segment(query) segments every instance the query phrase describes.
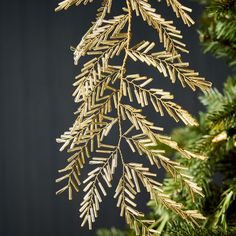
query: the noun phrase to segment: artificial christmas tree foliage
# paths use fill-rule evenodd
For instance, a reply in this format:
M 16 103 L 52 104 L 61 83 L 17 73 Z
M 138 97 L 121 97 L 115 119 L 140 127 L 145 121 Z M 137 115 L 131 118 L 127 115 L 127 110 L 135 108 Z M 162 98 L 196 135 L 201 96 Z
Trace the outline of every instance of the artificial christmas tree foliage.
M 87 62 L 82 66 L 81 73 L 76 76 L 74 96 L 74 100 L 78 105 L 75 122 L 57 141 L 62 144 L 61 151 L 66 149 L 69 154 L 68 163 L 63 169 L 59 170 L 62 176 L 56 181 L 64 184 L 57 194 L 68 192 L 69 199 L 72 199 L 72 195 L 80 190 L 80 183 L 85 184 L 81 192 L 84 192 L 84 198 L 80 205 L 80 217 L 82 221 L 82 226 L 87 225 L 90 229 L 98 216 L 101 202 L 107 194 L 106 188 L 115 185 L 114 197 L 120 210 L 120 215 L 124 217 L 127 223 L 136 235 L 154 235 L 159 233 L 157 227 L 158 221 L 145 218 L 144 213 L 139 211 L 135 199 L 137 194 L 141 192 L 142 186 L 149 194 L 153 204 L 157 207 L 161 206 L 164 210 L 169 210 L 183 219 L 196 225 L 206 218 L 195 208 L 188 209 L 183 202 L 175 200 L 156 179 L 156 172 L 151 172 L 148 166 L 143 164 L 142 159 L 147 159 L 151 166 L 158 168 L 162 167 L 168 172 L 175 183 L 183 186 L 176 186 L 179 192 L 185 186 L 188 191 L 187 195 L 194 201 L 196 195 L 203 197 L 202 190 L 187 173 L 188 168 L 177 161 L 171 160 L 165 153 L 167 147 L 188 159 L 196 159 L 205 160 L 206 156 L 184 149 L 169 137 L 162 134 L 162 128 L 157 126 L 143 112 L 142 108 L 147 107 L 154 110 L 162 116 L 167 115 L 173 118 L 176 122 L 180 121 L 189 126 L 194 126 L 198 125 L 195 119 L 184 109 L 173 101 L 173 95 L 157 87 L 157 81 L 160 74 L 170 80 L 166 82 L 179 83 L 184 87 L 188 87 L 194 91 L 198 88 L 204 92 L 209 90 L 211 84 L 189 67 L 188 63 L 183 61 L 181 54 L 188 52 L 183 42 L 181 33 L 174 25 L 172 21 L 165 20 L 147 0 L 130 0 L 122 1 L 122 14 L 112 17 L 112 0 L 104 0 L 91 27 L 74 50 L 74 59 L 76 66 L 81 56 L 86 56 Z M 134 44 L 135 34 L 132 28 L 132 24 L 137 17 L 140 17 L 151 27 L 156 31 L 163 48 L 161 51 L 156 49 L 156 43 L 145 40 Z M 189 26 L 194 23 L 189 14 L 192 10 L 175 0 L 168 0 L 167 4 L 184 23 Z M 127 60 L 141 62 L 158 70 L 155 78 L 150 78 L 139 71 L 129 74 Z M 93 1 L 85 0 L 65 0 L 58 5 L 57 11 L 66 9 L 73 5 L 87 4 Z M 131 149 L 135 158 L 126 157 L 122 152 L 125 145 Z M 121 169 L 120 179 L 117 183 L 113 183 L 113 177 L 119 168 Z M 92 167 L 91 171 L 84 177 L 83 167 L 89 163 Z M 114 129 L 117 133 L 113 143 L 109 142 L 109 137 Z M 138 155 L 142 156 L 138 161 Z
M 234 67 L 236 66 L 236 0 L 220 0 L 216 1 L 208 0 L 202 0 L 203 4 L 207 4 L 206 10 L 204 12 L 202 18 L 202 23 L 200 29 L 200 39 L 202 42 L 205 52 L 209 52 L 218 58 L 224 58 L 228 60 L 229 66 Z

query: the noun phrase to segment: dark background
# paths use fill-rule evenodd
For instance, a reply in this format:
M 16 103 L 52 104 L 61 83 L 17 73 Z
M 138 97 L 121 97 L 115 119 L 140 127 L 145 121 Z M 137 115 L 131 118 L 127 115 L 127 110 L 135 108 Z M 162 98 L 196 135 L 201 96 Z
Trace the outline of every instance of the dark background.
M 55 180 L 58 175 L 56 170 L 65 164 L 66 153 L 59 153 L 55 139 L 70 126 L 74 119 L 73 112 L 76 108 L 71 95 L 73 90 L 72 85 L 74 76 L 79 72 L 79 66 L 74 66 L 72 54 L 69 49 L 71 45 L 76 46 L 94 18 L 100 0 L 87 6 L 74 7 L 67 11 L 54 14 L 54 9 L 57 4 L 56 0 L 18 0 L 5 1 L 1 0 L 0 11 L 0 100 L 1 109 L 0 122 L 1 126 L 0 143 L 0 236 L 38 236 L 95 235 L 95 231 L 89 231 L 80 228 L 80 220 L 78 216 L 78 211 L 80 196 L 76 196 L 72 202 L 67 201 L 67 195 L 55 196 L 56 187 Z M 202 9 L 197 3 L 187 3 L 193 10 L 193 17 L 198 23 L 192 28 L 184 27 L 180 20 L 176 20 L 176 23 L 183 32 L 184 40 L 192 53 L 184 58 L 190 61 L 191 66 L 197 70 L 217 87 L 220 88 L 227 72 L 225 63 L 202 53 L 199 44 L 197 30 L 198 24 Z M 187 88 L 183 90 L 178 83 L 174 86 L 167 80 L 158 75 L 157 82 L 158 88 L 167 88 L 175 94 L 176 100 L 196 116 L 201 107 L 197 98 L 198 92 L 194 94 Z M 124 223 L 119 217 L 119 212 L 112 201 L 107 197 L 103 204 L 100 216 L 95 225 L 96 228 L 116 226 L 123 227 Z M 154 30 L 149 29 L 140 19 L 136 18 L 133 28 L 136 41 L 147 38 L 157 41 L 157 37 Z M 174 17 L 169 7 L 167 10 L 165 3 L 152 2 L 167 19 Z M 150 68 L 141 65 L 129 64 L 132 70 L 138 72 L 145 72 L 156 75 Z M 171 119 L 158 120 L 165 128 L 167 134 L 176 125 Z M 123 1 L 119 0 L 112 9 L 116 12 Z M 149 116 L 152 120 L 156 119 L 156 114 L 150 111 Z M 145 205 L 146 198 L 142 197 L 140 204 Z

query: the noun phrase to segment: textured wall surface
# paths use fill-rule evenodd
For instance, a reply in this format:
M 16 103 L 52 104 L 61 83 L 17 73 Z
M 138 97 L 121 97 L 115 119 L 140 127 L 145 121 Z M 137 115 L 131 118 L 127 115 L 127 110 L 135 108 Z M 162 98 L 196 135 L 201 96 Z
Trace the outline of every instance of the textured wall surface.
M 66 12 L 54 13 L 54 8 L 57 4 L 56 0 L 13 0 L 9 1 L 1 1 L 0 12 L 0 120 L 1 127 L 0 144 L 0 236 L 78 236 L 95 235 L 95 231 L 88 231 L 81 229 L 78 214 L 79 201 L 81 196 L 75 197 L 72 202 L 68 202 L 66 195 L 55 197 L 56 188 L 55 179 L 58 175 L 56 170 L 65 164 L 66 153 L 59 153 L 55 138 L 68 128 L 74 119 L 73 112 L 76 107 L 71 96 L 73 90 L 72 86 L 73 78 L 79 71 L 79 67 L 74 66 L 72 55 L 69 49 L 70 45 L 76 45 L 94 18 L 99 1 L 86 7 L 72 8 Z M 213 82 L 219 88 L 225 78 L 226 70 L 225 64 L 210 57 L 202 54 L 198 41 L 197 25 L 190 29 L 184 27 L 178 19 L 177 24 L 182 31 L 191 54 L 185 57 L 196 70 Z M 149 74 L 157 77 L 157 87 L 169 89 L 175 94 L 177 101 L 196 115 L 201 107 L 197 98 L 197 92 L 193 95 L 189 89 L 184 90 L 178 85 L 174 86 L 149 68 L 141 65 L 130 64 L 132 71 L 147 69 Z M 119 217 L 119 211 L 115 206 L 111 196 L 107 196 L 95 227 L 123 226 L 124 222 Z M 133 26 L 134 34 L 137 40 L 141 40 L 144 36 L 152 40 L 157 41 L 154 30 L 149 29 L 139 18 Z M 159 11 L 168 18 L 172 18 L 171 10 L 164 5 L 153 1 L 157 6 Z M 158 119 L 168 132 L 176 125 L 171 119 Z M 197 22 L 201 14 L 201 8 L 195 3 L 188 4 L 193 8 L 193 17 Z M 121 2 L 115 1 L 114 9 L 115 13 Z M 145 205 L 146 196 L 140 198 L 141 205 Z M 150 112 L 150 119 L 155 120 L 157 116 Z

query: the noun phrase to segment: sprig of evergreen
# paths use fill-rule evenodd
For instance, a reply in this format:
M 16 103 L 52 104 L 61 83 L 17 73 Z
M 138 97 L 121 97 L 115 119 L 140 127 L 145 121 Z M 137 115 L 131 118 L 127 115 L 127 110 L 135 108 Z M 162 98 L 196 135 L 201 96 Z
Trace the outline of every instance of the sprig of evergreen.
M 67 150 L 68 156 L 65 167 L 59 170 L 60 177 L 55 180 L 61 185 L 56 194 L 68 193 L 68 197 L 71 201 L 75 193 L 84 190 L 83 199 L 80 205 L 81 226 L 86 226 L 91 230 L 100 212 L 100 206 L 107 193 L 107 188 L 111 188 L 115 184 L 113 180 L 117 169 L 123 170 L 114 192 L 114 198 L 118 200 L 116 206 L 120 208 L 120 214 L 136 235 L 149 236 L 156 235 L 155 221 L 145 218 L 145 214 L 139 210 L 135 197 L 141 192 L 142 186 L 156 205 L 162 205 L 184 219 L 196 225 L 206 218 L 194 209 L 189 210 L 181 203 L 173 201 L 170 194 L 166 194 L 161 188 L 162 184 L 155 179 L 157 174 L 150 171 L 149 166 L 163 167 L 174 178 L 181 182 L 186 187 L 193 200 L 195 194 L 202 196 L 201 188 L 192 181 L 192 177 L 185 174 L 186 168 L 168 158 L 159 146 L 168 147 L 180 153 L 188 159 L 205 159 L 205 155 L 199 155 L 179 147 L 177 143 L 161 133 L 163 128 L 156 126 L 143 112 L 142 108 L 148 106 L 161 116 L 168 115 L 177 122 L 182 121 L 185 125 L 196 126 L 197 122 L 187 111 L 173 101 L 173 95 L 156 87 L 155 78 L 150 78 L 144 74 L 128 74 L 128 60 L 138 61 L 155 68 L 157 72 L 168 78 L 173 83 L 178 82 L 184 87 L 190 87 L 193 91 L 199 89 L 205 92 L 210 89 L 211 83 L 207 81 L 194 70 L 189 68 L 189 63 L 182 60 L 182 53 L 187 53 L 186 45 L 182 41 L 182 34 L 175 26 L 173 21 L 165 20 L 149 0 L 125 0 L 120 6 L 121 14 L 114 17 L 112 9 L 113 0 L 103 0 L 97 11 L 96 18 L 78 45 L 74 49 L 74 61 L 77 66 L 81 57 L 86 57 L 86 61 L 83 65 L 73 84 L 75 88 L 73 95 L 74 100 L 78 107 L 75 113 L 76 117 L 71 127 L 60 136 L 56 141 L 61 144 L 60 151 Z M 144 39 L 135 45 L 135 34 L 132 26 L 135 21 L 138 16 L 157 32 L 159 43 L 164 47 L 160 52 L 155 43 Z M 177 0 L 167 0 L 167 5 L 171 7 L 177 17 L 181 17 L 183 23 L 189 26 L 195 23 L 189 15 L 191 9 L 183 5 Z M 65 10 L 73 6 L 86 5 L 94 0 L 63 0 L 55 11 Z M 135 155 L 143 156 L 139 161 L 135 158 L 133 163 L 124 154 L 124 146 L 128 146 Z M 91 164 L 90 170 L 84 179 L 83 168 Z M 111 141 L 108 137 L 113 130 L 117 133 Z M 150 165 L 144 165 L 141 160 L 146 158 Z M 120 59 L 116 62 L 112 59 Z

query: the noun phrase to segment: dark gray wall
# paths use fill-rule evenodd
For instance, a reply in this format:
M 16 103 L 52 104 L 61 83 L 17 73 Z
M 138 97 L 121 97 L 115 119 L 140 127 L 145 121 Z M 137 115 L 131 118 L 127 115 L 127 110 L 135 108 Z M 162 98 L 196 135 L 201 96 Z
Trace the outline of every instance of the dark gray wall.
M 72 113 L 76 108 L 71 97 L 73 77 L 79 72 L 79 67 L 74 67 L 72 54 L 69 50 L 69 45 L 76 45 L 89 26 L 95 15 L 97 4 L 79 8 L 72 8 L 66 12 L 54 13 L 54 8 L 57 4 L 56 0 L 18 0 L 2 1 L 0 7 L 0 104 L 1 109 L 0 122 L 1 126 L 0 145 L 1 160 L 0 165 L 0 236 L 36 236 L 95 235 L 94 231 L 89 232 L 80 228 L 80 221 L 78 216 L 79 196 L 72 202 L 67 202 L 67 196 L 54 196 L 57 187 L 54 181 L 57 176 L 57 169 L 64 165 L 66 154 L 58 151 L 59 146 L 55 142 L 55 138 L 68 128 L 74 118 Z M 219 88 L 225 78 L 226 70 L 225 64 L 210 57 L 203 55 L 200 49 L 196 27 L 188 29 L 179 24 L 184 34 L 184 41 L 188 43 L 191 54 L 186 57 L 197 70 Z M 197 93 L 193 95 L 189 89 L 182 90 L 179 84 L 173 87 L 170 82 L 160 77 L 157 83 L 160 88 L 164 87 L 169 88 L 176 96 L 176 100 L 196 115 L 200 108 L 197 98 Z M 108 196 L 103 205 L 100 217 L 95 225 L 97 228 L 103 226 L 123 226 L 123 220 L 119 218 L 119 213 Z M 142 21 L 138 20 L 134 27 L 136 40 L 141 40 L 144 36 L 156 40 L 155 32 L 142 27 Z M 168 132 L 175 126 L 174 122 L 168 119 L 163 119 L 159 121 Z M 193 7 L 193 17 L 198 21 L 201 11 L 199 5 L 187 3 Z M 168 18 L 170 10 L 163 5 L 160 9 Z M 155 113 L 149 113 L 150 119 L 155 120 Z M 133 72 L 137 69 L 137 65 L 131 64 Z M 119 7 L 120 2 L 116 2 L 115 8 Z M 147 68 L 150 74 L 155 73 Z M 141 66 L 138 70 L 146 68 Z

